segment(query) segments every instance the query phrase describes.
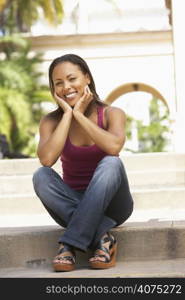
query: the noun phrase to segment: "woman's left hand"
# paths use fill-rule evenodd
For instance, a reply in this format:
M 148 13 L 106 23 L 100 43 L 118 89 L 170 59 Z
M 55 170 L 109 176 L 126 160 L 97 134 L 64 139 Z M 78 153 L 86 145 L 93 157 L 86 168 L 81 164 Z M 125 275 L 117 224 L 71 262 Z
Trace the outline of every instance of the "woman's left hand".
M 75 112 L 79 112 L 83 114 L 84 114 L 88 106 L 93 99 L 93 94 L 90 90 L 88 86 L 85 86 L 84 90 L 84 94 L 83 95 L 75 105 L 73 109 L 74 114 Z

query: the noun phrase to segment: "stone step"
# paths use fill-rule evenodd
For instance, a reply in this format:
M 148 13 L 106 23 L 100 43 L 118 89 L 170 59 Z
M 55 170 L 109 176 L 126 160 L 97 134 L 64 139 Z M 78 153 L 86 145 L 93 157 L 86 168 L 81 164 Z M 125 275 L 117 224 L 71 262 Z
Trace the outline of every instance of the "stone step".
M 121 151 L 120 156 L 121 160 L 122 159 L 127 170 L 130 171 L 163 170 L 168 170 L 173 169 L 184 170 L 185 162 L 185 153 L 167 153 L 163 152 L 157 153 L 140 153 L 136 154 L 128 155 Z M 40 165 L 38 158 L 32 158 L 28 159 L 4 159 L 0 160 L 0 175 L 13 175 L 32 174 Z M 60 159 L 59 159 L 53 167 L 60 171 L 61 167 Z
M 147 186 L 170 186 L 185 185 L 185 170 L 163 170 L 159 171 L 153 170 L 148 171 L 132 171 L 127 173 L 129 182 L 131 188 Z M 34 193 L 32 181 L 32 177 L 31 173 L 26 175 L 22 175 L 0 176 L 0 195 L 9 194 L 19 194 Z
M 18 212 L 14 214 L 10 213 L 0 215 L 0 228 L 15 228 L 19 227 L 48 226 L 57 224 L 55 221 L 43 207 L 42 212 L 35 213 L 35 212 L 31 213 L 25 212 L 27 213 L 23 213 Z M 181 221 L 181 222 L 185 220 L 185 208 L 175 209 L 170 208 L 166 207 L 165 208 L 151 209 L 145 210 L 147 209 L 134 209 L 132 215 L 126 220 L 127 224 L 134 223 L 143 222 L 164 221 Z
M 132 193 L 135 205 L 135 209 L 162 209 L 167 208 L 172 210 L 175 209 L 185 209 L 185 187 L 175 186 L 169 187 L 165 186 L 167 187 L 159 187 L 149 188 L 149 187 L 142 189 L 133 189 Z
M 119 247 L 118 245 L 117 262 L 124 262 L 143 261 L 160 260 L 185 259 L 185 221 L 155 221 L 141 222 L 126 222 L 121 226 L 112 229 L 112 232 L 118 241 Z M 57 242 L 59 237 L 65 230 L 58 226 L 43 226 L 37 227 L 31 227 L 9 228 L 1 228 L 0 235 L 0 268 L 15 268 L 19 267 L 23 268 L 35 266 L 36 267 L 45 267 L 50 265 L 52 258 L 56 255 L 58 246 Z M 86 264 L 91 252 L 89 251 L 85 253 L 77 251 L 77 260 L 80 265 Z
M 184 166 L 184 170 L 176 169 L 169 169 L 153 170 L 135 171 L 131 171 L 127 172 L 127 174 L 130 186 L 134 188 L 134 187 L 138 186 L 170 186 L 181 185 L 185 185 L 185 168 Z
M 26 214 L 30 214 L 45 213 L 45 209 L 40 200 L 34 193 L 29 193 L 25 194 L 9 194 L 1 195 L 0 198 L 0 214 L 3 218 L 3 215 L 9 215 L 14 216 L 12 215 Z
M 184 170 L 185 162 L 185 153 L 174 153 L 164 152 L 160 152 L 158 153 L 139 153 L 131 155 L 127 155 L 121 154 L 120 157 L 123 161 L 125 166 L 128 171 L 145 171 L 156 170 L 158 171 L 163 170 L 180 169 Z
M 31 267 L 23 268 L 4 268 L 0 269 L 0 277 L 3 278 L 185 278 L 185 259 L 171 259 L 169 260 L 161 260 L 139 261 L 119 261 L 114 268 L 103 270 L 96 270 L 90 269 L 87 262 L 80 266 L 77 266 L 75 270 L 71 272 L 54 272 L 51 266 L 46 267 L 38 266 L 36 260 Z M 152 283 L 156 285 L 156 280 Z
M 131 191 L 134 201 L 135 206 L 135 210 L 145 210 L 145 211 L 153 209 L 166 209 L 170 210 L 179 209 L 185 209 L 185 186 L 180 186 L 170 187 L 165 186 L 161 187 L 154 187 L 148 188 L 150 187 L 140 188 L 132 188 Z M 40 200 L 34 192 L 32 193 L 22 193 L 24 194 L 19 193 L 9 194 L 0 195 L 0 216 L 8 214 L 10 215 L 23 214 L 29 214 L 44 213 L 45 209 L 42 204 Z

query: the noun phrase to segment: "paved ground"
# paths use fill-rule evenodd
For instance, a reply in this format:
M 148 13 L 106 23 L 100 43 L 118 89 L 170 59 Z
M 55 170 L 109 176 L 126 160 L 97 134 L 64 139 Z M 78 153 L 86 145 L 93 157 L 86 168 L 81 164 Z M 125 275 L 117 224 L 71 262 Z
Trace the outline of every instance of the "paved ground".
M 46 268 L 8 268 L 0 270 L 0 277 L 3 278 L 108 278 L 118 278 L 116 277 L 125 278 L 138 278 L 151 277 L 160 278 L 164 277 L 171 278 L 185 278 L 185 259 L 175 259 L 175 260 L 141 261 L 135 261 L 117 262 L 116 267 L 105 270 L 95 270 L 91 269 L 87 266 L 77 266 L 75 270 L 70 272 L 54 272 L 50 266 Z

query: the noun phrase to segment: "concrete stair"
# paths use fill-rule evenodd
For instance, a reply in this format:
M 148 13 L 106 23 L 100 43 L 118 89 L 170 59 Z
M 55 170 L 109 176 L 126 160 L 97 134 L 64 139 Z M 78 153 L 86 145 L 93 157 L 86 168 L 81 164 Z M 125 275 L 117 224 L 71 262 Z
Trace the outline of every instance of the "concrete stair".
M 0 255 L 1 259 L 0 264 L 0 277 L 80 277 L 178 277 L 185 278 L 185 222 L 180 221 L 172 222 L 154 222 L 132 223 L 126 224 L 112 230 L 119 243 L 117 258 L 117 263 L 116 267 L 109 270 L 90 270 L 87 261 L 91 254 L 90 250 L 86 253 L 77 252 L 77 263 L 76 270 L 73 272 L 56 274 L 52 269 L 51 264 L 51 260 L 56 254 L 58 246 L 56 242 L 63 231 L 57 226 L 32 227 L 10 228 L 3 229 L 0 236 Z
M 185 209 L 185 186 L 185 154 L 159 153 L 151 153 L 153 154 L 122 155 L 120 156 L 125 165 L 131 189 L 135 203 L 135 209 L 158 209 L 165 208 L 175 209 L 173 208 Z M 33 172 L 39 168 L 40 164 L 38 159 L 15 159 L 11 160 L 0 160 L 0 197 L 1 209 L 0 214 L 13 214 L 24 214 L 37 213 L 35 214 L 45 213 L 45 210 L 38 199 L 33 190 L 32 179 Z M 56 171 L 62 175 L 60 160 L 53 166 Z
M 99 278 L 97 279 L 106 278 L 152 278 L 153 280 L 152 284 L 156 284 L 156 278 L 174 278 L 179 279 L 185 278 L 185 272 L 184 274 L 185 266 L 185 259 L 173 259 L 171 260 L 164 260 L 142 261 L 119 261 L 115 267 L 110 269 L 104 270 L 97 270 L 89 269 L 88 265 L 84 265 L 79 266 L 72 272 L 53 272 L 52 267 L 48 266 L 49 267 L 41 266 L 27 267 L 10 268 L 0 269 L 0 278 L 64 278 Z
M 110 270 L 102 271 L 88 270 L 87 259 L 91 252 L 86 254 L 77 252 L 78 269 L 71 273 L 59 274 L 52 271 L 50 262 L 57 251 L 57 241 L 59 236 L 63 231 L 46 212 L 33 190 L 32 181 L 32 174 L 40 165 L 38 159 L 16 159 L 0 161 L 0 225 L 1 229 L 0 240 L 0 277 L 92 277 L 165 277 L 185 277 L 185 153 L 156 153 L 127 155 L 122 153 L 120 157 L 124 162 L 135 204 L 135 208 L 131 217 L 122 225 L 112 230 L 118 240 L 119 246 L 117 258 L 117 266 Z M 62 174 L 59 160 L 54 166 L 55 170 Z

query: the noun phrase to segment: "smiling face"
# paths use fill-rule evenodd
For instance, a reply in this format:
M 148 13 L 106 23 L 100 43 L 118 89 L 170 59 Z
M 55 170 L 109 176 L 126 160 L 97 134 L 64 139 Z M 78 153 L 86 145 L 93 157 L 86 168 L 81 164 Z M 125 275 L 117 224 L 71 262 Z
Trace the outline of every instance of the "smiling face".
M 81 70 L 79 66 L 74 64 L 70 62 L 62 62 L 55 66 L 54 70 L 53 68 L 52 78 L 54 89 L 57 95 L 64 99 L 72 108 L 81 97 L 83 95 L 85 86 L 89 84 L 90 80 L 88 74 L 84 74 Z

